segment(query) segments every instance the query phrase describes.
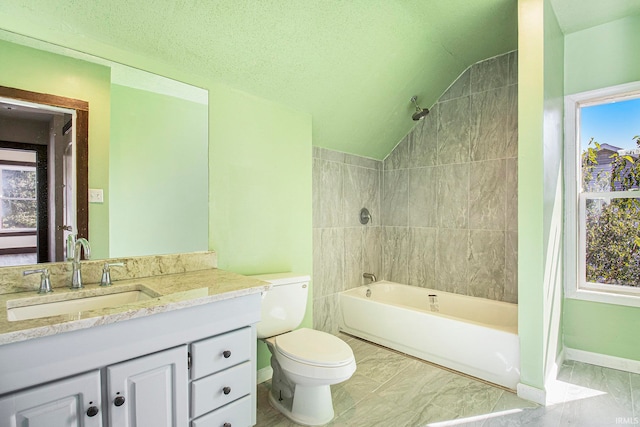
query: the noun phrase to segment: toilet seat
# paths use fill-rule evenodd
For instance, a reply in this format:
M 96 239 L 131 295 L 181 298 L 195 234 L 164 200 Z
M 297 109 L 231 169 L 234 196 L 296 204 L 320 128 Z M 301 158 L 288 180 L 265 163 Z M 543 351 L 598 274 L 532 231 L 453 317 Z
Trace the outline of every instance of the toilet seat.
M 294 361 L 319 367 L 340 367 L 353 363 L 354 359 L 353 353 L 349 345 L 339 338 L 328 333 L 311 329 L 303 328 L 282 335 L 276 336 L 274 341 L 276 350 L 282 355 Z

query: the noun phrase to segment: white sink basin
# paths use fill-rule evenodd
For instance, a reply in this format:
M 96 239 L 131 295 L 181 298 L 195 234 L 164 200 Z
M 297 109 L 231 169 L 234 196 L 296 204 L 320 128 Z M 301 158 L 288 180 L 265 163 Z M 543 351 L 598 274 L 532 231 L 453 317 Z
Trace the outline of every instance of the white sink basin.
M 127 290 L 127 291 L 112 293 L 104 295 L 84 297 L 60 301 L 45 303 L 40 303 L 18 307 L 7 308 L 7 317 L 9 321 L 15 321 L 33 319 L 68 314 L 77 314 L 81 312 L 119 306 L 126 304 L 152 299 L 154 297 L 140 290 Z

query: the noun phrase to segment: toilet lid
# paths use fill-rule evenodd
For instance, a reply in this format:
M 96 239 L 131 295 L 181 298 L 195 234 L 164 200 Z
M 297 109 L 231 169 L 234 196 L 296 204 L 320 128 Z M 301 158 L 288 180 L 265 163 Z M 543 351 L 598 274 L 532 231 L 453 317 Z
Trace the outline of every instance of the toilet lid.
M 340 366 L 350 363 L 353 359 L 353 353 L 350 347 L 343 341 L 337 337 L 324 332 L 319 331 L 303 328 L 281 335 L 275 337 L 275 342 L 277 350 L 288 358 L 302 362 L 319 366 Z

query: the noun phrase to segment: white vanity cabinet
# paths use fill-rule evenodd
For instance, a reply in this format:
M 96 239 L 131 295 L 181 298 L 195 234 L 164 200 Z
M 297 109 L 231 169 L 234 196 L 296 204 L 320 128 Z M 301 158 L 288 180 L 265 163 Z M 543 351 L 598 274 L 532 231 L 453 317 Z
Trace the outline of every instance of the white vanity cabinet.
M 187 425 L 188 417 L 188 410 L 187 406 L 188 398 L 187 349 L 185 345 L 175 348 L 110 366 L 106 368 L 107 388 L 106 404 L 108 408 L 108 417 L 110 426 L 127 427 L 140 427 L 144 426 L 167 427 Z
M 253 346 L 251 344 L 253 336 L 251 327 L 237 330 L 191 344 L 192 361 L 191 374 L 191 416 L 194 420 L 192 426 L 212 426 L 243 427 L 250 426 L 250 418 L 243 422 L 242 417 L 250 414 L 242 403 L 231 405 L 237 401 L 245 402 L 255 389 L 255 368 L 251 362 Z
M 90 427 L 249 427 L 256 423 L 256 324 L 260 319 L 260 294 L 256 293 L 172 311 L 0 346 L 0 426 L 21 427 L 81 426 Z
M 96 370 L 91 372 L 45 385 L 36 387 L 0 398 L 0 425 L 8 427 L 102 427 L 100 372 Z

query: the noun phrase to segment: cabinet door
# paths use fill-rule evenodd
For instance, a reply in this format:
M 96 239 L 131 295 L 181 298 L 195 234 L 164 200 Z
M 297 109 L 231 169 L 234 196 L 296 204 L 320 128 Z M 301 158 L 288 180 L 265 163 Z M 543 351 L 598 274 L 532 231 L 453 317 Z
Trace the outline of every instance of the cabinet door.
M 107 382 L 110 425 L 120 427 L 180 427 L 187 426 L 188 420 L 188 399 L 187 346 L 181 346 L 175 348 L 135 359 L 107 367 Z
M 102 427 L 100 380 L 100 371 L 93 371 L 85 374 L 8 395 L 0 399 L 0 426 L 39 427 Z

